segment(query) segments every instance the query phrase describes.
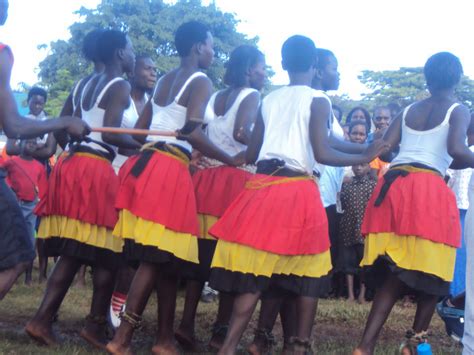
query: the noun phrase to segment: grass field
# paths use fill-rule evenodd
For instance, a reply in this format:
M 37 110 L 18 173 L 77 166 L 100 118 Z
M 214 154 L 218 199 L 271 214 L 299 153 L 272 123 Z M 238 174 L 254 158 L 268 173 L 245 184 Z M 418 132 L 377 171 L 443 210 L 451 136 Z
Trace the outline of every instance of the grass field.
M 73 287 L 67 295 L 60 312 L 56 329 L 63 339 L 63 345 L 53 348 L 38 346 L 27 337 L 23 330 L 24 325 L 37 309 L 44 289 L 44 285 L 23 286 L 20 281 L 0 304 L 0 354 L 87 354 L 91 355 L 100 353 L 84 343 L 78 335 L 90 305 L 91 290 L 90 281 L 85 289 Z M 361 335 L 370 304 L 361 305 L 341 300 L 321 300 L 313 333 L 314 349 L 317 354 L 350 354 Z M 404 308 L 401 304 L 396 306 L 381 335 L 376 354 L 396 354 L 404 333 L 411 324 L 415 309 L 412 304 Z M 134 348 L 137 354 L 149 354 L 153 341 L 153 336 L 156 325 L 156 300 L 153 296 L 145 312 L 143 329 L 137 332 L 134 341 Z M 433 335 L 430 339 L 434 354 L 461 354 L 461 348 L 445 334 L 443 322 L 435 314 L 431 329 Z M 217 308 L 217 303 L 201 303 L 198 310 L 197 338 L 205 341 L 210 337 L 209 332 L 212 326 Z M 250 343 L 255 325 L 255 315 L 252 323 L 248 328 L 241 343 L 243 349 Z M 179 295 L 176 319 L 180 319 L 183 303 L 183 293 Z M 281 326 L 277 324 L 274 331 L 277 339 L 281 341 Z M 281 345 L 279 341 L 276 353 Z

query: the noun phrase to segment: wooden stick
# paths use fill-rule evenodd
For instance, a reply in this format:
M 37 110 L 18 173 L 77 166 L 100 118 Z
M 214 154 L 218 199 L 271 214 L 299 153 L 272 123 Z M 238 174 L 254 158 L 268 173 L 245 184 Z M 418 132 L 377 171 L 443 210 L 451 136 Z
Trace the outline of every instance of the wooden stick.
M 137 129 L 133 128 L 133 129 L 114 127 L 92 127 L 91 130 L 92 132 L 107 133 L 120 134 L 143 135 L 164 136 L 168 136 L 173 137 L 177 136 L 177 133 L 173 131 L 159 131 L 155 130 Z

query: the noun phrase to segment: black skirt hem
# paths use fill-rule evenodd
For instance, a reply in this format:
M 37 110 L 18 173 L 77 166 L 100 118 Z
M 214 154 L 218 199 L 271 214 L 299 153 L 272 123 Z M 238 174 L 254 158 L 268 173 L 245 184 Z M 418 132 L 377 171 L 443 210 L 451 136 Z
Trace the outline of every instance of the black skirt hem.
M 186 263 L 183 268 L 181 274 L 183 278 L 196 281 L 203 282 L 209 281 L 211 269 L 211 265 L 215 249 L 217 244 L 217 240 L 198 238 L 198 250 L 199 264 L 189 263 L 191 262 Z
M 446 296 L 450 294 L 450 282 L 445 281 L 436 276 L 419 271 L 405 269 L 398 267 L 391 258 L 387 256 L 381 256 L 370 266 L 364 266 L 362 269 L 364 280 L 368 287 L 377 288 L 381 287 L 391 272 L 408 287 L 414 291 L 437 296 Z
M 246 293 L 255 293 L 259 292 L 266 293 L 278 290 L 300 296 L 314 297 L 316 298 L 326 296 L 330 290 L 331 284 L 329 275 L 323 276 L 318 278 L 304 277 L 293 275 L 274 274 L 270 277 L 263 276 L 259 276 L 226 270 L 222 268 L 212 268 L 210 278 L 210 287 L 223 292 L 235 293 L 239 294 Z

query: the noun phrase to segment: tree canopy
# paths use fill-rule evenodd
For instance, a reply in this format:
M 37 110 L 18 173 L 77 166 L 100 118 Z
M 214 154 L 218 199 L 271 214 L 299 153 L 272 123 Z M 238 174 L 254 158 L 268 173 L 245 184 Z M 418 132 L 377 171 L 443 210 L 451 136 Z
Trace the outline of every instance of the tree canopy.
M 83 39 L 88 32 L 96 28 L 117 29 L 127 32 L 133 44 L 136 54 L 144 54 L 152 56 L 157 66 L 159 75 L 169 71 L 178 64 L 178 58 L 174 44 L 174 34 L 179 25 L 190 20 L 196 20 L 207 24 L 213 33 L 214 39 L 215 60 L 213 65 L 207 73 L 213 82 L 216 88 L 221 88 L 224 71 L 224 65 L 233 49 L 242 44 L 256 44 L 259 38 L 249 38 L 236 30 L 238 21 L 233 14 L 221 12 L 214 4 L 203 6 L 200 0 L 179 0 L 171 5 L 161 0 L 104 0 L 94 9 L 80 8 L 77 12 L 84 21 L 74 23 L 70 27 L 71 38 L 67 41 L 63 40 L 54 41 L 50 45 L 50 53 L 39 65 L 39 75 L 42 85 L 48 89 L 50 99 L 47 104 L 47 111 L 53 115 L 58 113 L 75 82 L 89 73 L 92 69 L 91 65 L 82 56 L 81 51 Z

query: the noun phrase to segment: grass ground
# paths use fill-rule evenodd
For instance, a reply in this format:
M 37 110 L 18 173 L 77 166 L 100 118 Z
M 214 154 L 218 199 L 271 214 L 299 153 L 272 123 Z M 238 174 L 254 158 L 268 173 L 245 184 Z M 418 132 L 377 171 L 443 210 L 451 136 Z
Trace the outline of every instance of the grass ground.
M 0 355 L 21 354 L 64 354 L 73 355 L 86 354 L 91 355 L 101 353 L 86 345 L 77 335 L 82 326 L 84 317 L 88 312 L 91 296 L 90 279 L 85 289 L 73 287 L 67 295 L 59 314 L 59 321 L 56 326 L 64 341 L 63 345 L 53 349 L 39 346 L 29 339 L 23 330 L 23 326 L 34 313 L 40 303 L 45 285 L 24 286 L 20 280 L 0 304 Z M 361 335 L 370 306 L 352 303 L 342 300 L 321 300 L 313 333 L 314 349 L 317 354 L 350 354 Z M 376 354 L 396 354 L 404 333 L 410 326 L 415 310 L 413 304 L 406 307 L 399 304 L 394 309 L 381 335 Z M 153 341 L 153 336 L 156 325 L 156 300 L 153 296 L 145 312 L 144 328 L 136 333 L 134 345 L 137 354 L 149 354 Z M 435 314 L 431 329 L 433 335 L 430 339 L 434 354 L 461 354 L 461 348 L 445 334 L 443 322 Z M 207 340 L 217 309 L 217 303 L 201 303 L 198 310 L 197 323 L 197 339 Z M 250 343 L 256 320 L 255 315 L 241 343 L 243 349 Z M 183 306 L 183 292 L 178 298 L 177 319 L 180 319 Z M 275 328 L 276 339 L 281 340 L 281 328 L 278 323 Z M 276 353 L 281 345 L 279 341 Z

